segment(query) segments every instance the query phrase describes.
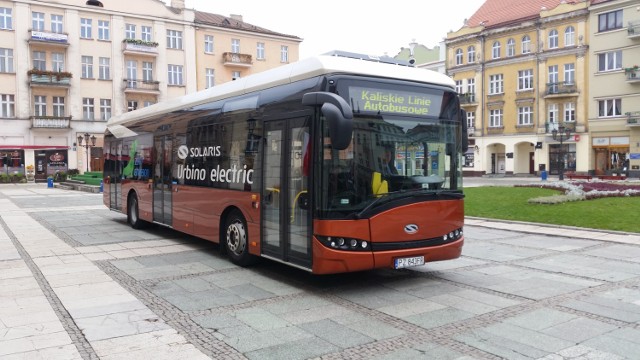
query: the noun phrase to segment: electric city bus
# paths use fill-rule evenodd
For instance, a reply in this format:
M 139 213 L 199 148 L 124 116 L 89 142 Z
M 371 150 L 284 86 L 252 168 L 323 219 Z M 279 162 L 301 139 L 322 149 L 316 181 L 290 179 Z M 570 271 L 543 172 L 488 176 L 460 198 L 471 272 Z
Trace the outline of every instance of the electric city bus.
M 344 52 L 334 52 L 293 63 L 110 118 L 105 135 L 104 205 L 127 216 L 129 225 L 138 229 L 152 222 L 220 244 L 220 248 L 236 265 L 247 266 L 261 256 L 318 274 L 349 272 L 380 268 L 405 268 L 460 257 L 463 244 L 463 222 L 462 159 L 467 146 L 466 124 L 453 81 L 443 74 L 416 68 L 403 61 L 390 61 Z

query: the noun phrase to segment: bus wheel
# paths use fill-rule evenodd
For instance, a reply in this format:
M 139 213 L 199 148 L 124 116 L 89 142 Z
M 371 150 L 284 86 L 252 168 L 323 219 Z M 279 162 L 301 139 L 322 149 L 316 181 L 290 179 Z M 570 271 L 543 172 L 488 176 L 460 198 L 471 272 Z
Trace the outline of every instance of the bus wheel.
M 127 219 L 130 226 L 135 229 L 140 229 L 144 227 L 144 221 L 140 219 L 139 215 L 139 211 L 138 200 L 136 195 L 131 195 L 128 200 L 127 213 Z
M 248 240 L 245 221 L 242 215 L 239 211 L 233 211 L 227 216 L 225 238 L 225 246 L 232 262 L 241 266 L 246 266 L 255 262 L 255 257 L 249 253 L 248 246 Z

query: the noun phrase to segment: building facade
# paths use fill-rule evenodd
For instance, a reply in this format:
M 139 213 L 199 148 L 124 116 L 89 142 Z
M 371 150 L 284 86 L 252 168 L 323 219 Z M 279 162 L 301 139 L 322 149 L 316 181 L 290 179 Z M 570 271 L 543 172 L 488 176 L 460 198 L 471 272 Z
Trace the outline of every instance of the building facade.
M 228 17 L 186 9 L 183 0 L 172 0 L 170 6 L 159 0 L 113 1 L 76 0 L 0 0 L 0 168 L 5 175 L 24 174 L 33 166 L 36 180 L 42 180 L 53 174 L 70 170 L 102 170 L 102 139 L 107 120 L 112 116 L 203 89 L 244 76 L 298 60 L 298 49 L 301 39 L 295 36 L 278 33 L 243 22 L 240 16 Z
M 588 117 L 587 113 L 589 93 L 587 79 L 589 39 L 588 22 L 589 17 L 588 4 L 583 1 L 541 0 L 532 2 L 487 0 L 459 31 L 448 33 L 445 43 L 447 48 L 447 70 L 456 82 L 463 107 L 466 111 L 471 145 L 465 160 L 466 175 L 505 174 L 532 175 L 544 170 L 552 174 L 568 171 L 588 172 L 590 162 Z
M 625 173 L 633 177 L 640 177 L 640 4 L 638 0 L 611 0 L 609 1 L 591 1 L 590 12 L 589 31 L 591 38 L 590 65 L 588 73 L 592 99 L 589 103 L 589 125 L 591 132 L 590 150 L 593 156 L 589 167 L 597 174 L 608 174 Z

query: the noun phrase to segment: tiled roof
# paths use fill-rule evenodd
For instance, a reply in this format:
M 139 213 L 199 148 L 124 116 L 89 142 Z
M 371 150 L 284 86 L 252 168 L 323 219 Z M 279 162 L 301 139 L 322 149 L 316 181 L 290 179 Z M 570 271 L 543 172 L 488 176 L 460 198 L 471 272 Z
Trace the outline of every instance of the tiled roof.
M 486 0 L 482 6 L 476 11 L 468 21 L 467 25 L 471 27 L 482 25 L 488 28 L 517 21 L 538 17 L 542 8 L 553 9 L 563 2 L 570 3 L 576 3 L 580 0 Z
M 256 32 L 264 34 L 281 36 L 301 40 L 299 37 L 293 35 L 289 35 L 276 32 L 260 27 L 235 19 L 221 15 L 197 11 L 195 13 L 195 23 L 210 25 L 219 27 L 252 32 Z

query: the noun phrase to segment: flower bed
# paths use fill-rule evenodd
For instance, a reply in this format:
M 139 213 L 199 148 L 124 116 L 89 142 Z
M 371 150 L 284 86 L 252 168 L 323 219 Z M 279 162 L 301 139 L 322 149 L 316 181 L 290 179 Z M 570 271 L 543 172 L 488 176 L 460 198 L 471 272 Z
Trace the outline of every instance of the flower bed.
M 529 203 L 546 204 L 555 204 L 572 201 L 588 200 L 609 197 L 619 197 L 640 196 L 640 184 L 624 183 L 617 183 L 595 180 L 589 181 L 561 181 L 542 184 L 516 185 L 517 186 L 546 188 L 560 191 L 564 194 L 529 199 Z

